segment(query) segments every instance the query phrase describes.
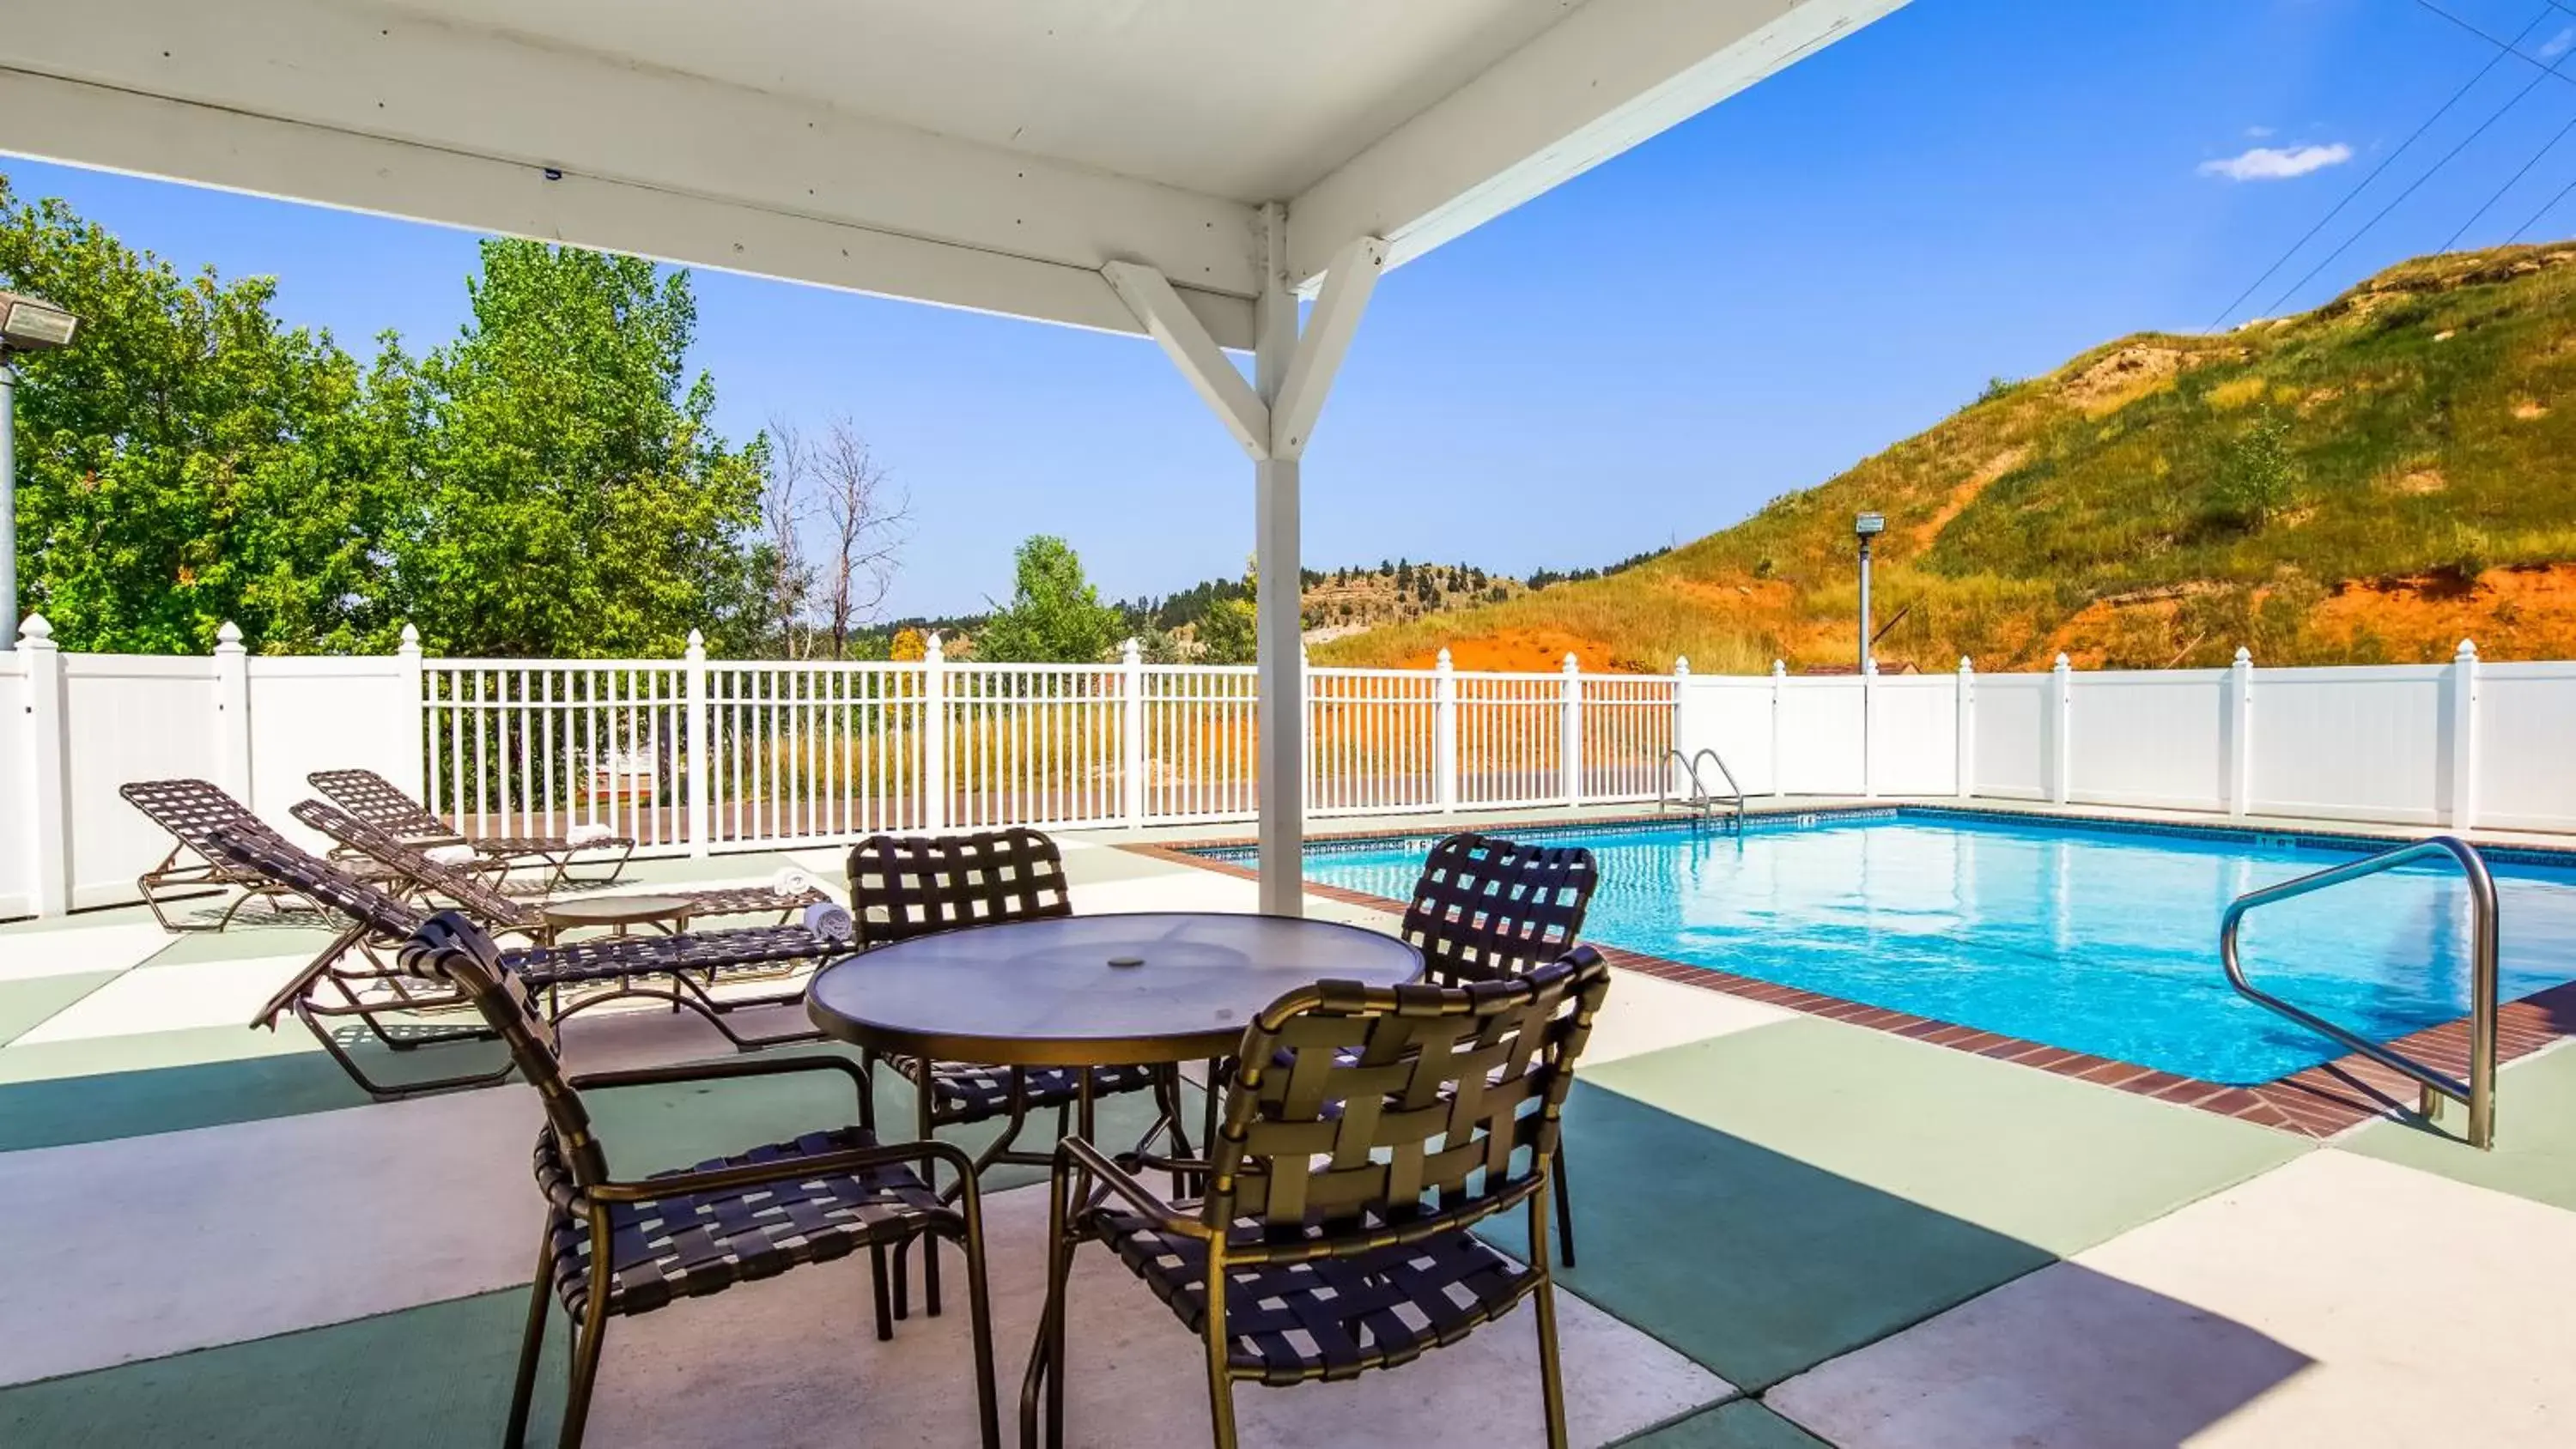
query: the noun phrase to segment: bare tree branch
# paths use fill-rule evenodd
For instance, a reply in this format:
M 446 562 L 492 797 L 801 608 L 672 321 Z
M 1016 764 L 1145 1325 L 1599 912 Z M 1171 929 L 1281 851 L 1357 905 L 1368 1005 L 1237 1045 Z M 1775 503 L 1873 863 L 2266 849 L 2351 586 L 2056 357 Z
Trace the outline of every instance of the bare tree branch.
M 776 628 L 781 655 L 792 659 L 811 652 L 812 630 L 799 631 L 809 615 L 817 581 L 816 570 L 806 557 L 803 529 L 816 510 L 808 488 L 816 476 L 815 448 L 791 421 L 773 416 L 768 429 L 771 448 L 770 466 L 761 497 L 761 529 L 768 556 L 768 576 L 765 581 L 768 620 Z
M 811 476 L 819 491 L 814 506 L 822 523 L 825 554 L 817 577 L 819 613 L 829 632 L 833 658 L 843 658 L 851 632 L 875 618 L 891 587 L 902 547 L 908 540 L 909 498 L 895 485 L 848 414 L 837 414 L 828 421 L 823 437 L 810 449 Z

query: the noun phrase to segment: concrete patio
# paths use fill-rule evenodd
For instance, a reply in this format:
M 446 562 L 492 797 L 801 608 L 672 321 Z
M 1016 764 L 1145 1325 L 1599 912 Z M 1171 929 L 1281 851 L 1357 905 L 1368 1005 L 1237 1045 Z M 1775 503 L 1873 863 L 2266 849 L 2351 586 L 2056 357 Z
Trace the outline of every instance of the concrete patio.
M 2499 1150 L 2479 1155 L 2402 1122 L 2376 1121 L 2327 1142 L 1624 970 L 1568 1111 L 1583 1260 L 1562 1276 L 1574 1437 L 1583 1444 L 1790 1446 L 2565 1444 L 2576 1393 L 2576 1053 L 2552 1049 L 2504 1069 Z M 522 1086 L 370 1106 L 301 1035 L 244 1030 L 252 1010 L 323 938 L 293 920 L 175 939 L 125 908 L 0 929 L 0 1398 L 0 1443 L 486 1444 L 498 1437 L 539 1202 L 526 1168 L 538 1108 Z M 868 1333 L 864 1269 L 842 1263 L 622 1322 L 610 1333 L 594 1443 L 971 1443 L 964 1316 L 913 1317 L 884 1345 Z M 1534 1341 L 1521 1314 L 1403 1369 L 1346 1385 L 1240 1390 L 1248 1444 L 1537 1444 Z M 1076 1280 L 1071 1443 L 1142 1445 L 1204 1443 L 1205 1410 L 1190 1336 L 1112 1259 L 1094 1253 Z M 827 1088 L 733 1082 L 720 1091 L 644 1089 L 599 1101 L 620 1169 L 666 1167 L 818 1125 L 847 1107 Z M 1118 848 L 1126 836 L 1066 837 L 1078 911 L 1253 908 L 1251 881 Z M 988 1200 L 1005 1396 L 1015 1390 L 1036 1309 L 1044 1193 L 1011 1189 Z M 579 1069 L 717 1055 L 722 1045 L 696 1021 L 650 1011 L 575 1019 L 566 1052 Z M 652 884 L 767 877 L 786 856 L 639 863 Z M 1312 913 L 1387 927 L 1389 915 L 1317 896 Z M 901 1082 L 879 1084 L 880 1116 L 905 1121 Z

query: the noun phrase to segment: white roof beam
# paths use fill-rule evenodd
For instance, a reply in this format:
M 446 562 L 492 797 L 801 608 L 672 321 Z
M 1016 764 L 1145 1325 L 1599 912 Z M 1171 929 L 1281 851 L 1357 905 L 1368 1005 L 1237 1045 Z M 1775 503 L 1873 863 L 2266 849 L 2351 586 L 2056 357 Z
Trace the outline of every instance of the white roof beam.
M 1271 411 L 1209 332 L 1183 303 L 1166 278 L 1150 267 L 1130 262 L 1112 262 L 1102 269 L 1107 281 L 1229 432 L 1256 462 L 1271 457 Z
M 1349 241 L 1334 255 L 1312 314 L 1308 317 L 1270 415 L 1271 455 L 1290 460 L 1301 458 L 1383 268 L 1387 253 L 1386 243 L 1372 236 Z
M 525 195 L 509 167 L 615 192 L 617 200 L 581 203 L 637 218 L 673 211 L 645 232 L 724 233 L 761 214 L 783 235 L 771 249 L 780 259 L 805 257 L 825 235 L 874 232 L 841 266 L 838 243 L 823 249 L 824 277 L 751 266 L 728 255 L 680 255 L 656 242 L 594 235 L 563 240 L 907 296 L 922 265 L 896 265 L 885 281 L 868 280 L 880 256 L 907 257 L 923 243 L 1082 273 L 1050 284 L 1094 295 L 1034 315 L 1133 330 L 1115 299 L 1102 294 L 1097 269 L 1112 259 L 1145 261 L 1180 286 L 1223 345 L 1247 348 L 1259 267 L 1255 209 L 1240 203 L 925 132 L 808 102 L 424 20 L 293 0 L 0 0 L 0 92 L 29 86 L 0 142 L 28 154 L 483 229 L 554 236 L 539 220 L 495 223 L 493 206 L 451 187 L 375 184 L 244 152 L 276 149 L 283 134 L 246 123 L 279 122 L 317 133 L 294 146 L 309 162 L 325 151 L 420 172 L 485 162 L 479 183 Z M 85 114 L 117 112 L 118 134 L 91 140 L 76 126 L 19 124 L 14 117 L 66 96 L 62 81 L 179 108 L 116 107 L 93 95 L 74 104 Z M 1017 311 L 1021 285 L 979 301 L 976 277 L 1020 269 L 957 258 L 936 302 Z M 194 134 L 211 124 L 229 141 Z
M 1497 64 L 1381 138 L 1295 198 L 1290 207 L 1290 277 L 1303 289 L 1328 268 L 1333 253 L 1357 236 L 1383 237 L 1389 244 L 1388 265 L 1401 264 L 1608 159 L 1899 7 L 1905 0 L 1590 0 Z

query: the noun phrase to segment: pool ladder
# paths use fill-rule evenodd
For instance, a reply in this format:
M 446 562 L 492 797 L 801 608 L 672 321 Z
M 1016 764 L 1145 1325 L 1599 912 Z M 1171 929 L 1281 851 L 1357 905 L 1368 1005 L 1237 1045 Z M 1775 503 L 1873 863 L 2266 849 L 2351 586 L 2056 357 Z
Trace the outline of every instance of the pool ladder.
M 2461 1102 L 2468 1112 L 2466 1137 L 2470 1146 L 2484 1151 L 2493 1147 L 2498 1003 L 2498 904 L 2495 886 L 2481 856 L 2473 847 L 2451 836 L 2436 836 L 2246 894 L 2231 902 L 2223 917 L 2220 945 L 2224 968 L 2233 989 L 2262 1006 L 2375 1061 L 2419 1084 L 2421 1114 L 2427 1121 L 2438 1120 L 2444 1099 Z M 2474 916 L 2468 1078 L 2465 1083 L 2256 988 L 2244 975 L 2237 941 L 2244 916 L 2254 910 L 2444 854 L 2458 863 L 2469 887 Z
M 1678 747 L 1667 751 L 1665 779 L 1658 803 L 1658 812 L 1677 805 L 1692 811 L 1700 821 L 1722 820 L 1730 832 L 1740 834 L 1745 806 L 1744 795 L 1722 758 L 1712 748 L 1703 748 L 1688 757 Z M 1727 790 L 1723 794 L 1712 790 L 1701 775 L 1699 765 L 1702 760 L 1714 765 Z M 1676 780 L 1687 780 L 1688 795 L 1675 795 Z

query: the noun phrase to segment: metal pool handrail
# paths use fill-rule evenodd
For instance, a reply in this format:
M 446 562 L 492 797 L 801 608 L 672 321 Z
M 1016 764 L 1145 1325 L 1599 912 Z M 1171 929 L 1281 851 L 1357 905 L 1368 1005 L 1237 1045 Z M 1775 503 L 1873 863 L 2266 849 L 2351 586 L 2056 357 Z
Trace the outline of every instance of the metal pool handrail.
M 1722 803 L 1731 805 L 1730 824 L 1739 830 L 1745 806 L 1744 794 L 1720 755 L 1712 748 L 1704 747 L 1688 757 L 1678 748 L 1667 749 L 1667 765 L 1679 763 L 1690 784 L 1691 796 L 1685 803 L 1705 817 Z M 1699 774 L 1698 763 L 1703 758 L 1716 765 L 1730 792 L 1728 796 L 1719 796 L 1709 790 Z M 1675 802 L 1668 771 L 1665 787 L 1658 805 L 1659 810 Z
M 2436 1118 L 2442 1097 L 2462 1102 L 2468 1110 L 2467 1142 L 2476 1149 L 2490 1149 L 2493 1142 L 2498 1000 L 2498 903 L 2494 883 L 2479 852 L 2454 836 L 2437 836 L 2254 891 L 2233 900 L 2223 916 L 2220 943 L 2222 961 L 2231 985 L 2240 994 L 2421 1084 L 2423 1116 Z M 2242 920 L 2251 910 L 2380 873 L 2436 855 L 2447 855 L 2459 864 L 2470 890 L 2474 914 L 2468 1080 L 2465 1084 L 2251 985 L 2240 962 L 2238 938 Z

